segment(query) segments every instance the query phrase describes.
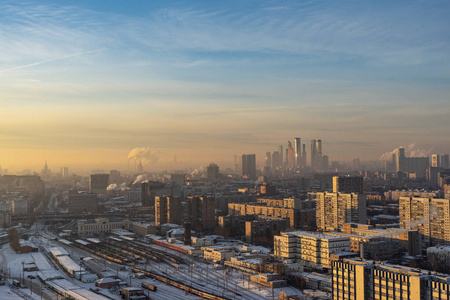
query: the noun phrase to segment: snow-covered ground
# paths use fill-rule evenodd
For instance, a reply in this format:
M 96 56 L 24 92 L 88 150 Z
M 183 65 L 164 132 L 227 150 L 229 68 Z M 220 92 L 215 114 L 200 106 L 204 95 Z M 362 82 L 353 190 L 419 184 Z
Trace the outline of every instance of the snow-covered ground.
M 149 246 L 177 255 L 189 263 L 181 266 L 178 269 L 164 262 L 160 263 L 151 262 L 146 265 L 135 265 L 139 268 L 151 270 L 168 275 L 173 279 L 192 285 L 192 284 L 205 291 L 232 299 L 255 300 L 272 298 L 272 290 L 250 282 L 248 277 L 234 271 L 216 270 L 211 265 L 187 255 L 154 245 Z M 0 265 L 3 272 L 13 278 L 24 278 L 28 288 L 33 282 L 33 296 L 38 298 L 30 298 L 31 289 L 18 289 L 7 286 L 2 288 L 6 291 L 0 294 L 10 295 L 17 298 L 0 298 L 1 299 L 40 299 L 41 290 L 45 299 L 54 299 L 55 295 L 50 291 L 41 287 L 38 279 L 33 280 L 27 277 L 31 275 L 36 276 L 38 272 L 22 272 L 22 263 L 34 262 L 40 270 L 55 271 L 60 273 L 67 280 L 87 290 L 95 287 L 94 283 L 83 283 L 62 272 L 56 265 L 40 252 L 55 246 L 65 248 L 75 262 L 79 264 L 82 257 L 93 256 L 77 247 L 67 245 L 52 239 L 52 234 L 40 227 L 38 235 L 31 235 L 30 240 L 40 249 L 39 253 L 17 254 L 6 244 L 0 251 Z M 145 291 L 153 299 L 175 300 L 180 299 L 203 299 L 197 296 L 185 293 L 185 291 L 148 278 L 142 279 L 135 278 L 130 266 L 124 267 L 99 258 L 95 259 L 106 268 L 117 275 L 124 281 L 135 287 L 140 287 L 142 282 L 147 282 L 158 287 L 157 292 Z M 102 294 L 112 299 L 120 299 L 117 288 L 105 289 L 99 289 Z M 288 289 L 299 295 L 303 295 L 301 291 L 291 287 L 284 287 L 273 291 L 276 298 L 282 289 Z M 22 297 L 18 296 L 19 292 Z
M 6 300 L 11 300 L 24 299 L 21 297 L 11 289 L 11 287 L 7 285 L 3 286 L 0 286 L 0 291 L 1 299 Z

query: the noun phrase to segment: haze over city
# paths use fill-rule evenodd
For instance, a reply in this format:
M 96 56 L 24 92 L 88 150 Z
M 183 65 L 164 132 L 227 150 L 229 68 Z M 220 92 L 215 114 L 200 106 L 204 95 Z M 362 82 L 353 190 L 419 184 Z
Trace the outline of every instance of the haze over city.
M 128 153 L 134 148 L 149 148 L 158 159 L 147 170 L 171 169 L 175 158 L 185 167 L 196 167 L 212 162 L 232 165 L 232 155 L 256 152 L 258 163 L 263 163 L 265 153 L 301 135 L 303 141 L 322 138 L 324 149 L 332 160 L 378 160 L 384 152 L 412 144 L 428 153 L 450 153 L 449 118 L 449 3 L 444 1 L 376 2 L 346 1 L 332 2 L 264 1 L 228 2 L 192 1 L 159 2 L 151 1 L 120 2 L 80 1 L 5 1 L 0 4 L 0 102 L 0 165 L 14 172 L 26 169 L 40 170 L 45 160 L 55 167 L 66 165 L 82 173 L 97 167 L 126 169 Z
M 378 1 L 270 0 L 190 1 L 0 0 L 0 300 L 152 300 L 314 300 L 450 300 L 450 2 L 441 0 Z

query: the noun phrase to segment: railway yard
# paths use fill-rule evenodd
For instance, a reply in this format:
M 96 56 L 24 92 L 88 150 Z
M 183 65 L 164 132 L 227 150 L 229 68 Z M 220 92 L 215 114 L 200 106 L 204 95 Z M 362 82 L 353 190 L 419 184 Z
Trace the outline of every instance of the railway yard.
M 238 273 L 230 269 L 216 270 L 213 265 L 206 262 L 201 258 L 189 255 L 181 248 L 174 247 L 170 249 L 147 238 L 134 238 L 126 236 L 108 235 L 95 238 L 73 238 L 67 237 L 61 238 L 41 228 L 31 239 L 38 249 L 43 258 L 38 259 L 39 271 L 26 272 L 17 267 L 11 271 L 11 267 L 2 262 L 4 273 L 9 268 L 9 278 L 27 278 L 24 282 L 35 289 L 35 298 L 37 294 L 43 299 L 78 299 L 82 300 L 91 299 L 162 299 L 166 300 L 187 299 L 239 299 L 252 300 L 273 298 L 273 291 L 250 282 L 247 274 Z M 28 278 L 37 277 L 34 281 Z

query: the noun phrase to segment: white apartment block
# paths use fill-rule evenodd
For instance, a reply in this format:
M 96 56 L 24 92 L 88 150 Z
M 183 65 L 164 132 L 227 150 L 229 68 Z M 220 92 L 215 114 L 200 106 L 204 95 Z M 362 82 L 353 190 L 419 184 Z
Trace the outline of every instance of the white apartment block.
M 325 234 L 300 231 L 296 231 L 294 232 L 282 232 L 280 236 L 274 236 L 274 255 L 281 259 L 291 259 L 303 262 L 305 266 L 308 266 L 321 269 L 322 268 L 331 268 L 330 254 L 341 252 L 350 252 L 350 238 L 346 237 L 333 236 Z

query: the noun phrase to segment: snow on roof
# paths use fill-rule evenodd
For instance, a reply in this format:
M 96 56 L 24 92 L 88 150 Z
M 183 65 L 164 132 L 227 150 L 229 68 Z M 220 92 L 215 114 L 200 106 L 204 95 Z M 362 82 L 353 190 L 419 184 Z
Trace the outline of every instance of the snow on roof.
M 75 272 L 85 271 L 85 270 L 73 261 L 70 257 L 66 256 L 61 256 L 63 257 L 58 257 L 58 260 L 60 263 L 62 265 L 68 270 Z
M 396 220 L 400 218 L 398 216 L 394 216 L 390 215 L 380 214 L 381 215 L 377 215 L 373 217 L 387 219 Z
M 68 256 L 69 254 L 64 248 L 60 247 L 53 247 L 49 249 L 49 251 L 54 257 L 63 256 Z
M 77 239 L 76 242 L 80 244 L 85 246 L 91 244 L 83 240 L 79 239 Z
M 53 270 L 53 269 L 50 265 L 47 260 L 43 255 L 42 253 L 36 252 L 34 253 L 30 253 L 30 256 L 33 258 L 36 265 L 40 271 L 42 271 Z
M 168 234 L 170 231 L 170 234 L 177 235 L 183 235 L 184 233 L 184 228 L 177 228 L 175 229 L 170 229 L 172 230 L 168 231 Z
M 19 239 L 19 243 L 21 247 L 25 246 L 36 247 L 34 244 L 29 241 L 21 239 L 20 241 Z
M 97 244 L 102 242 L 98 239 L 94 238 L 88 238 L 85 240 L 87 240 L 91 242 Z
M 284 292 L 285 295 L 288 296 L 301 295 L 301 292 L 298 292 L 294 290 L 290 287 L 283 287 L 276 289 L 280 291 L 281 292 L 279 293 Z
M 71 282 L 66 279 L 59 279 L 57 280 L 53 280 L 52 283 L 57 286 L 66 290 L 74 290 L 81 289 L 81 287 Z
M 96 281 L 99 283 L 104 283 L 119 282 L 120 280 L 108 277 L 103 278 Z
M 135 233 L 133 233 L 129 231 L 122 229 L 113 229 L 112 232 L 113 234 L 121 236 L 135 236 Z
M 61 280 L 56 280 L 48 282 L 46 283 L 49 285 L 63 292 L 71 297 L 71 298 L 83 300 L 105 300 L 109 298 L 96 294 L 77 285 L 72 283 L 69 281 L 65 279 L 59 279 Z
M 430 251 L 439 251 L 450 252 L 450 246 L 446 245 L 438 245 L 433 247 L 429 247 L 425 250 Z
M 327 275 L 313 272 L 311 273 L 305 272 L 301 272 L 300 274 L 301 276 L 313 279 L 320 281 L 326 281 L 331 283 L 332 279 L 332 276 Z
M 38 274 L 39 277 L 44 281 L 56 279 L 63 279 L 64 277 L 59 271 L 53 270 L 47 270 L 43 271 L 40 271 Z
M 156 235 L 149 234 L 145 236 L 147 238 L 153 240 L 161 240 L 164 238 Z
M 267 248 L 260 246 L 253 246 L 253 245 L 249 247 L 252 249 L 252 253 L 257 253 L 270 254 L 271 252 L 271 250 Z
M 176 228 L 182 227 L 181 225 L 169 223 L 164 223 L 166 224 L 162 224 L 161 227 Z
M 71 245 L 73 243 L 69 241 L 64 239 L 60 239 L 59 242 L 60 242 L 67 245 Z
M 345 237 L 335 236 L 317 232 L 296 231 L 291 231 L 289 232 L 283 232 L 283 234 L 291 235 L 300 236 L 310 237 L 325 240 L 337 240 L 348 239 Z

